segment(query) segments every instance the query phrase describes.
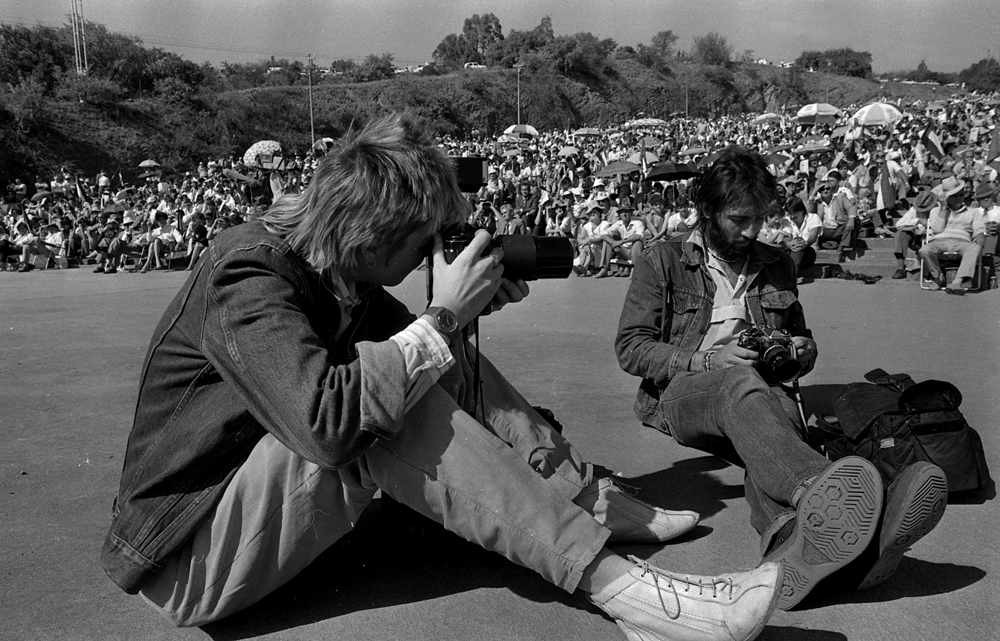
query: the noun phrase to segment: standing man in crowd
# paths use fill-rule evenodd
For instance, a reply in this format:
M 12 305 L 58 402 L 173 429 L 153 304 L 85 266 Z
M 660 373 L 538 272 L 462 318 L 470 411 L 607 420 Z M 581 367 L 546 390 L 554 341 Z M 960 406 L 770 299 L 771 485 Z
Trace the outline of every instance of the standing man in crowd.
M 968 207 L 965 202 L 966 182 L 954 176 L 950 176 L 941 181 L 940 190 L 945 203 L 929 221 L 927 236 L 928 241 L 919 251 L 919 255 L 925 260 L 931 281 L 930 289 L 935 290 L 945 288 L 948 293 L 963 295 L 971 285 L 985 241 L 985 223 L 982 209 Z M 944 252 L 958 252 L 961 256 L 961 263 L 952 282 L 947 283 L 939 261 Z
M 859 574 L 861 588 L 880 584 L 895 571 L 907 547 L 934 527 L 943 514 L 945 480 L 941 468 L 924 464 L 913 465 L 895 479 L 885 500 L 879 474 L 867 460 L 852 456 L 832 463 L 805 443 L 798 407 L 753 347 L 741 344 L 740 335 L 751 327 L 784 330 L 790 335 L 803 376 L 814 367 L 818 351 L 799 304 L 792 261 L 780 250 L 755 241 L 768 209 L 777 196 L 775 180 L 761 155 L 738 147 L 727 149 L 700 180 L 694 200 L 701 219 L 696 230 L 643 252 L 636 266 L 622 312 L 615 347 L 621 368 L 641 378 L 635 409 L 641 422 L 671 435 L 678 443 L 713 454 L 745 469 L 746 497 L 751 509 L 751 524 L 760 534 L 763 560 L 783 562 L 784 578 L 779 609 L 795 607 L 824 578 L 858 560 L 872 543 Z
M 445 259 L 439 230 L 467 219 L 470 207 L 459 190 L 449 158 L 408 118 L 388 117 L 349 134 L 325 156 L 303 194 L 285 196 L 260 218 L 218 236 L 167 310 L 154 335 L 143 368 L 136 414 L 102 563 L 109 576 L 128 593 L 138 593 L 175 625 L 201 625 L 245 609 L 290 580 L 351 529 L 378 489 L 453 532 L 534 571 L 570 593 L 579 588 L 632 638 L 750 640 L 760 632 L 776 604 L 782 569 L 774 562 L 747 573 L 710 578 L 671 573 L 611 553 L 606 542 L 660 543 L 692 528 L 699 517 L 693 512 L 667 512 L 632 499 L 608 478 L 598 478 L 572 445 L 556 432 L 482 355 L 478 387 L 474 387 L 462 330 L 489 305 L 494 312 L 528 294 L 525 282 L 504 280 L 501 248 L 484 255 L 491 236 L 482 230 L 450 264 Z M 387 292 L 423 262 L 433 252 L 433 291 L 430 306 L 417 318 Z

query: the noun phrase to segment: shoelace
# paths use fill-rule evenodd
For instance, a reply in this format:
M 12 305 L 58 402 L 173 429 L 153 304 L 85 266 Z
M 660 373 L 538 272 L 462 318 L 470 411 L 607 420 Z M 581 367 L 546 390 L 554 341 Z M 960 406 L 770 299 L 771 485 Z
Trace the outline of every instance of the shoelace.
M 732 578 L 717 577 L 707 584 L 700 577 L 696 583 L 686 576 L 682 577 L 668 574 L 652 566 L 647 562 L 629 554 L 629 559 L 640 567 L 642 571 L 640 577 L 648 574 L 652 576 L 663 611 L 670 619 L 675 620 L 680 617 L 681 611 L 679 596 L 674 582 L 676 581 L 685 585 L 684 592 L 689 592 L 693 587 L 697 587 L 699 596 L 703 595 L 707 589 L 711 586 L 713 599 L 717 598 L 720 591 L 724 593 L 727 589 L 730 600 L 734 589 L 734 583 Z M 667 586 L 674 594 L 676 614 L 672 614 L 663 599 L 663 590 L 660 585 L 660 578 L 666 579 Z

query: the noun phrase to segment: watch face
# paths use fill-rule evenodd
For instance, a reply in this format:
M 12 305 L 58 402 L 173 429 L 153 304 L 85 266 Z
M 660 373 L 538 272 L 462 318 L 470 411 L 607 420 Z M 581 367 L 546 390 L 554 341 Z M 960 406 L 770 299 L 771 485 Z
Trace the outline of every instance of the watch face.
M 457 316 L 451 311 L 447 309 L 442 309 L 436 314 L 437 323 L 442 330 L 446 332 L 452 332 L 457 330 L 458 325 Z

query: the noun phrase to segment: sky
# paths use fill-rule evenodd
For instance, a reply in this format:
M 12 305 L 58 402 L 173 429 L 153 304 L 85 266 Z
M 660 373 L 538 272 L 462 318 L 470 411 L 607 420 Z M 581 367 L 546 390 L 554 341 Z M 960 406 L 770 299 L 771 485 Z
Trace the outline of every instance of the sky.
M 303 60 L 312 54 L 320 67 L 338 59 L 362 60 L 368 54 L 392 53 L 397 66 L 413 66 L 429 60 L 438 43 L 450 33 L 460 33 L 465 19 L 475 14 L 494 13 L 505 31 L 533 29 L 548 14 L 556 36 L 588 31 L 599 38 L 612 38 L 620 45 L 648 44 L 656 32 L 670 30 L 680 36 L 677 47 L 689 51 L 695 37 L 714 31 L 726 37 L 736 56 L 752 49 L 754 56 L 776 62 L 793 60 L 803 51 L 848 47 L 872 53 L 875 72 L 915 69 L 922 59 L 932 71 L 956 72 L 989 55 L 1000 58 L 1000 0 L 491 0 L 428 0 L 82 0 L 85 20 L 105 25 L 109 30 L 139 37 L 146 46 L 168 50 L 196 63 L 251 62 L 271 57 Z M 57 26 L 68 23 L 73 0 L 3 0 L 0 4 L 0 23 Z

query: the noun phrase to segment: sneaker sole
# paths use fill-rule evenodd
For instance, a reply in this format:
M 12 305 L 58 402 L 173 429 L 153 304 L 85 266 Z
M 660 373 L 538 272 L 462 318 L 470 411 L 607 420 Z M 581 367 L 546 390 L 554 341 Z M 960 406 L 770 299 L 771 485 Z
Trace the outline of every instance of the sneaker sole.
M 882 486 L 877 470 L 865 460 L 858 457 L 846 457 L 835 462 L 812 483 L 799 502 L 794 531 L 765 561 L 783 561 L 784 573 L 777 609 L 788 610 L 801 602 L 821 580 L 855 560 L 873 540 L 882 506 Z
M 906 489 L 893 496 L 886 506 L 880 538 L 880 553 L 878 559 L 859 585 L 859 591 L 880 585 L 894 574 L 907 550 L 936 526 L 943 516 L 947 503 L 947 481 L 943 471 L 935 466 L 928 465 L 922 468 Z

